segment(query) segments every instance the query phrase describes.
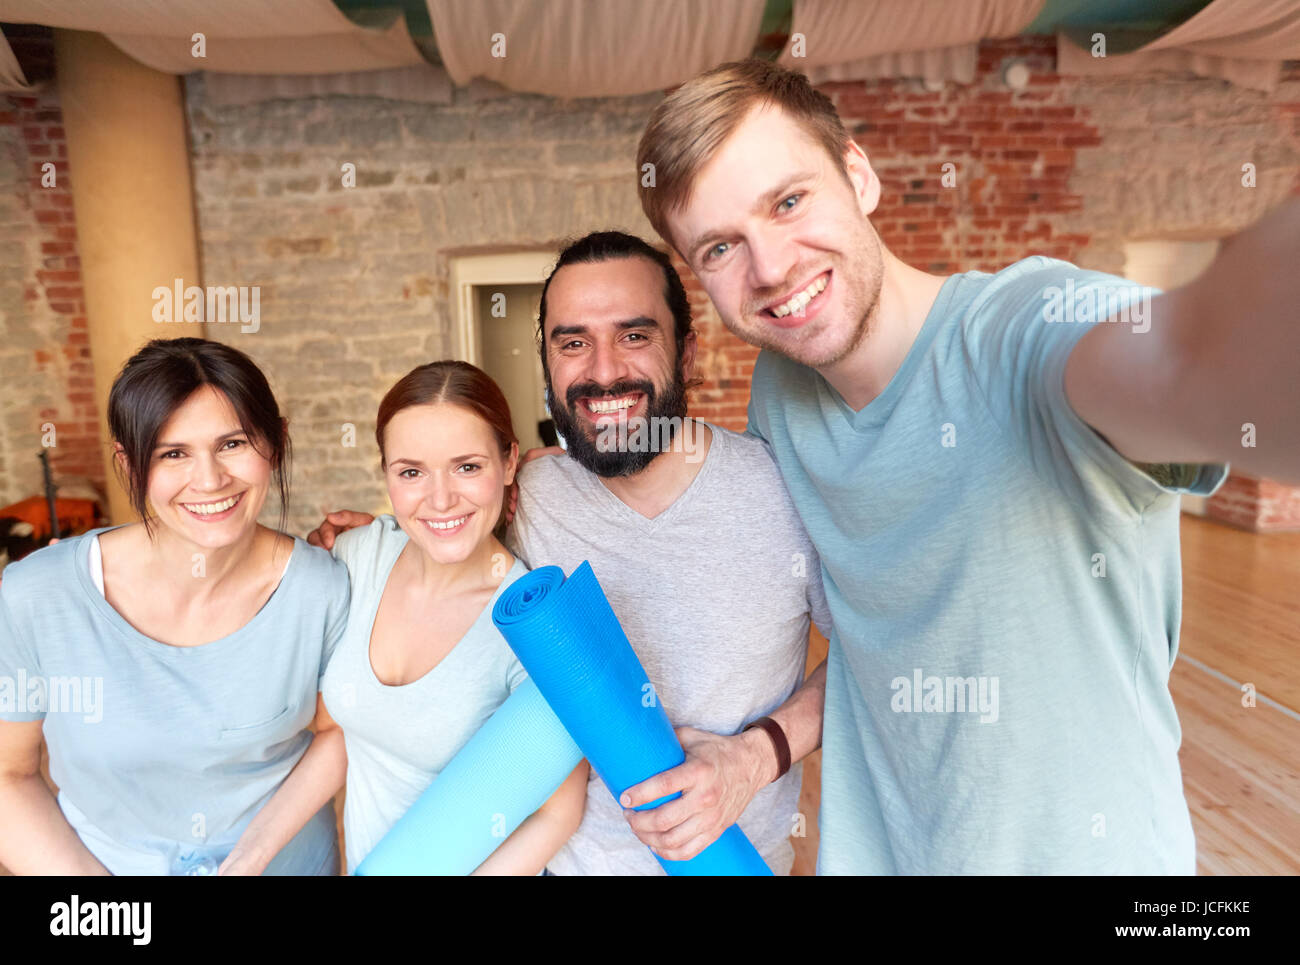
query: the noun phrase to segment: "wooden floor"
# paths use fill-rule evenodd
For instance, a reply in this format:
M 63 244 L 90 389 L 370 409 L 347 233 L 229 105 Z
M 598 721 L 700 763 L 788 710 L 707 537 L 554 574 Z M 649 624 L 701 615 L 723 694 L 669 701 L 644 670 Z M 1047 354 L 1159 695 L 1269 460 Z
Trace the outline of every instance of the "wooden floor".
M 1198 869 L 1201 874 L 1299 874 L 1300 861 L 1300 533 L 1256 535 L 1194 517 L 1183 516 L 1184 609 L 1179 658 L 1170 683 L 1183 727 L 1182 763 L 1184 784 L 1198 843 Z M 1255 707 L 1243 707 L 1243 684 L 1253 685 Z
M 1300 874 L 1300 683 L 1300 533 L 1255 535 L 1190 516 L 1183 516 L 1184 611 L 1179 656 L 1170 684 L 1183 728 L 1182 763 L 1184 782 L 1197 840 L 1199 874 Z M 796 853 L 794 874 L 815 873 L 821 751 L 806 759 L 800 809 L 807 819 L 807 836 L 793 839 Z M 812 668 L 825 656 L 826 642 L 814 629 L 808 667 Z M 1243 706 L 1242 684 L 1253 685 L 1256 706 Z

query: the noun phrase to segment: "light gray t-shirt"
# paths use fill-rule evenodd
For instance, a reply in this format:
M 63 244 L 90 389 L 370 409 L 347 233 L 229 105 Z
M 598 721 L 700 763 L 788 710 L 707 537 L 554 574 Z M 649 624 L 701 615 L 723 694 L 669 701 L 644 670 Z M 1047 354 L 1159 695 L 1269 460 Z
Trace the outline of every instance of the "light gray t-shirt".
M 498 596 L 529 568 L 517 558 L 468 632 L 434 668 L 417 680 L 401 686 L 385 686 L 374 674 L 369 655 L 372 628 L 389 575 L 408 539 L 393 516 L 384 514 L 368 525 L 340 535 L 332 552 L 348 566 L 352 589 L 349 626 L 326 670 L 322 690 L 327 710 L 343 730 L 348 759 L 344 821 L 347 872 L 351 873 L 457 753 L 524 679 L 527 674 L 493 623 L 490 612 Z
M 42 721 L 62 813 L 91 852 L 114 874 L 186 874 L 196 867 L 219 865 L 249 822 L 286 779 L 309 745 L 320 677 L 347 620 L 347 572 L 324 552 L 296 538 L 280 583 L 262 608 L 241 629 L 199 646 L 171 646 L 141 634 L 108 603 L 95 584 L 90 555 L 102 530 L 97 529 L 41 550 L 6 568 L 0 588 L 0 720 Z M 337 874 L 337 840 L 331 805 L 327 803 L 273 860 L 267 874 Z
M 820 564 L 800 523 L 770 454 L 763 442 L 711 425 L 712 445 L 698 474 L 683 494 L 659 516 L 649 520 L 622 502 L 594 475 L 568 456 L 546 456 L 530 462 L 520 473 L 520 504 L 506 543 L 533 568 L 554 563 L 568 574 L 587 559 L 674 725 L 688 726 L 728 736 L 782 704 L 804 679 L 810 615 L 828 636 L 831 624 L 820 582 Z M 662 868 L 630 829 L 615 798 L 592 769 L 585 814 L 578 831 L 547 866 L 556 874 L 664 874 Z M 738 822 L 775 873 L 787 874 L 794 859 L 789 837 L 796 824 L 802 767 L 796 764 L 786 776 L 759 791 Z

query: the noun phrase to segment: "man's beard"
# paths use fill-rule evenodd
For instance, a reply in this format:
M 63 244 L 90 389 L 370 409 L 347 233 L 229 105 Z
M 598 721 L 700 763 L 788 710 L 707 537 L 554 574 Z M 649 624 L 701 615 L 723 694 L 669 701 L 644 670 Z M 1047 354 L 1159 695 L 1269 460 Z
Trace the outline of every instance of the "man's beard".
M 618 448 L 617 441 L 628 437 L 620 432 L 620 421 L 607 422 L 604 429 L 598 429 L 576 413 L 578 398 L 613 398 L 633 392 L 643 393 L 646 398 L 646 415 L 626 420 L 626 433 L 636 432 L 636 424 L 642 417 L 646 420 L 650 438 L 664 440 L 666 445 L 671 442 L 687 411 L 686 385 L 679 365 L 674 370 L 672 380 L 661 396 L 648 380 L 622 380 L 605 389 L 589 381 L 569 386 L 563 403 L 556 399 L 549 372 L 546 373 L 546 390 L 557 432 L 564 437 L 568 453 L 586 469 L 604 478 L 624 477 L 634 475 L 645 469 L 664 448 L 655 446 Z M 597 430 L 597 438 L 588 437 L 587 426 Z M 596 440 L 603 434 L 607 444 L 603 448 Z M 657 424 L 666 427 L 662 433 L 653 429 Z

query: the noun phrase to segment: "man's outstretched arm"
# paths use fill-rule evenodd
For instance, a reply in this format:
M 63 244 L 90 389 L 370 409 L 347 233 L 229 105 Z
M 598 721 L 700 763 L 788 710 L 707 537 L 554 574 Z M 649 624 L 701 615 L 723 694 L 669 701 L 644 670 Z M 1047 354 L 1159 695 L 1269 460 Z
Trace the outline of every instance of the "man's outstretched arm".
M 1152 299 L 1150 330 L 1138 331 L 1125 324 L 1097 324 L 1074 346 L 1065 368 L 1065 394 L 1076 413 L 1130 461 L 1145 463 L 1229 462 L 1251 474 L 1294 483 L 1300 482 L 1300 263 L 1300 200 L 1291 200 L 1227 242 L 1208 270 L 1188 285 Z

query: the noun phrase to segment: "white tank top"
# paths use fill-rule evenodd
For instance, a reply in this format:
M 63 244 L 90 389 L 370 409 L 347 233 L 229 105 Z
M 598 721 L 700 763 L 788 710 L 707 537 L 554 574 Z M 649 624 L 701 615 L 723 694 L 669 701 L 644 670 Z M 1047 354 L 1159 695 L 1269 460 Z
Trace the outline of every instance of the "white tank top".
M 91 578 L 96 588 L 101 595 L 106 597 L 103 572 L 102 553 L 99 539 L 97 535 L 90 545 L 88 560 Z

